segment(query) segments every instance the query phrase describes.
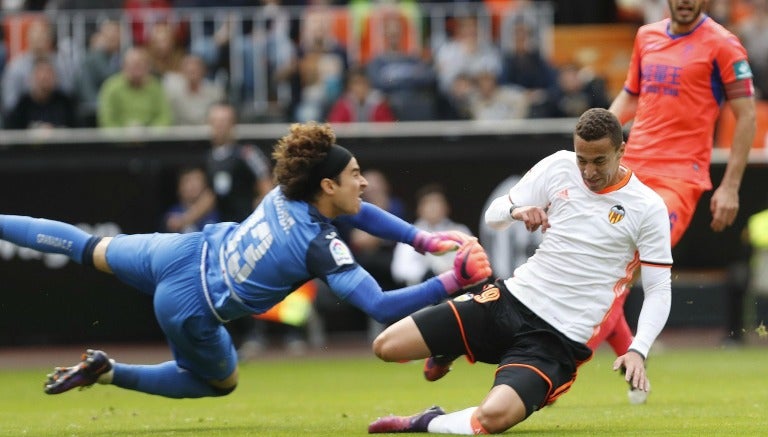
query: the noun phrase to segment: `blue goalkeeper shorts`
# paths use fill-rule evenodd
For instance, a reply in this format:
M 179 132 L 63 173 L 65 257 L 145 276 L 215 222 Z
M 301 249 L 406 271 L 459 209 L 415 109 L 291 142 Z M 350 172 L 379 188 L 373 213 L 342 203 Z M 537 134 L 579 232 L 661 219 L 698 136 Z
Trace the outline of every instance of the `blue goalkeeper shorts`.
M 156 319 L 168 340 L 174 357 L 178 365 L 206 380 L 222 380 L 232 374 L 237 364 L 237 356 L 231 337 L 222 324 L 216 319 L 207 303 L 203 290 L 202 263 L 204 236 L 200 233 L 178 234 L 157 234 L 118 235 L 109 243 L 106 254 L 107 263 L 119 280 L 153 296 L 153 305 Z

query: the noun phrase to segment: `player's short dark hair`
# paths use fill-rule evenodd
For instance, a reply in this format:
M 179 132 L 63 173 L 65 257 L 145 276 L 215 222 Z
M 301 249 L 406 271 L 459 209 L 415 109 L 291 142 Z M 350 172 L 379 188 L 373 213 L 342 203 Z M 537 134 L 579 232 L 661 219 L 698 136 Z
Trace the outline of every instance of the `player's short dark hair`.
M 610 138 L 611 142 L 616 150 L 619 148 L 623 141 L 623 134 L 621 125 L 616 116 L 606 109 L 602 108 L 591 108 L 583 113 L 576 124 L 575 130 L 575 134 L 586 141 L 595 141 L 606 137 Z
M 309 201 L 313 200 L 320 188 L 319 184 L 312 176 L 313 169 L 326 157 L 337 139 L 330 125 L 310 122 L 303 124 L 292 124 L 289 129 L 289 133 L 280 139 L 275 146 L 272 155 L 276 163 L 274 169 L 274 176 L 284 195 L 289 199 Z

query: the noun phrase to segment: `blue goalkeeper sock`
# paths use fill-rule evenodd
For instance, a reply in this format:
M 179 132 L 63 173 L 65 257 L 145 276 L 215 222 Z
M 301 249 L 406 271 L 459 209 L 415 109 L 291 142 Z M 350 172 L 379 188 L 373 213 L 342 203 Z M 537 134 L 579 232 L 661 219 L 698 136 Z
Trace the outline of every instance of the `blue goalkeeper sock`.
M 155 365 L 132 365 L 115 363 L 112 384 L 123 388 L 151 394 L 180 399 L 221 396 L 228 394 L 232 390 L 224 390 L 215 388 L 202 379 L 188 371 L 178 367 L 174 360 Z
M 5 240 L 23 247 L 34 249 L 46 253 L 54 253 L 67 255 L 76 262 L 81 263 L 92 264 L 92 256 L 93 250 L 100 237 L 95 237 L 72 225 L 61 222 L 24 216 L 0 215 L 0 239 Z

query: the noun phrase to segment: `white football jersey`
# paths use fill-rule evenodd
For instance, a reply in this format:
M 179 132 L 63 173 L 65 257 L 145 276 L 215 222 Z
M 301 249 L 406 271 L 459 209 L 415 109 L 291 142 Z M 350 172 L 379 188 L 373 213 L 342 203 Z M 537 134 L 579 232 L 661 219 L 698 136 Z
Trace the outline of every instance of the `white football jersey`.
M 559 151 L 540 161 L 509 192 L 509 201 L 518 206 L 538 206 L 547 208 L 550 227 L 544 234 L 540 246 L 528 262 L 516 269 L 513 276 L 504 282 L 514 296 L 543 319 L 571 339 L 586 343 L 600 324 L 617 296 L 627 292 L 633 273 L 641 263 L 658 266 L 672 266 L 668 212 L 662 198 L 642 183 L 629 171 L 620 182 L 597 193 L 588 189 L 581 177 L 574 151 Z

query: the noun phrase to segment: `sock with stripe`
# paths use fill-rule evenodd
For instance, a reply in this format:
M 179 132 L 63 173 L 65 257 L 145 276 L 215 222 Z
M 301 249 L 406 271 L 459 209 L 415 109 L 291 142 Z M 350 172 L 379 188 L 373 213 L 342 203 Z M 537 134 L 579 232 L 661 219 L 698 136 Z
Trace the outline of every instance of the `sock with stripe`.
M 471 407 L 459 411 L 435 417 L 428 425 L 428 432 L 433 433 L 468 435 L 488 434 L 486 430 L 480 425 L 473 415 L 478 407 Z

